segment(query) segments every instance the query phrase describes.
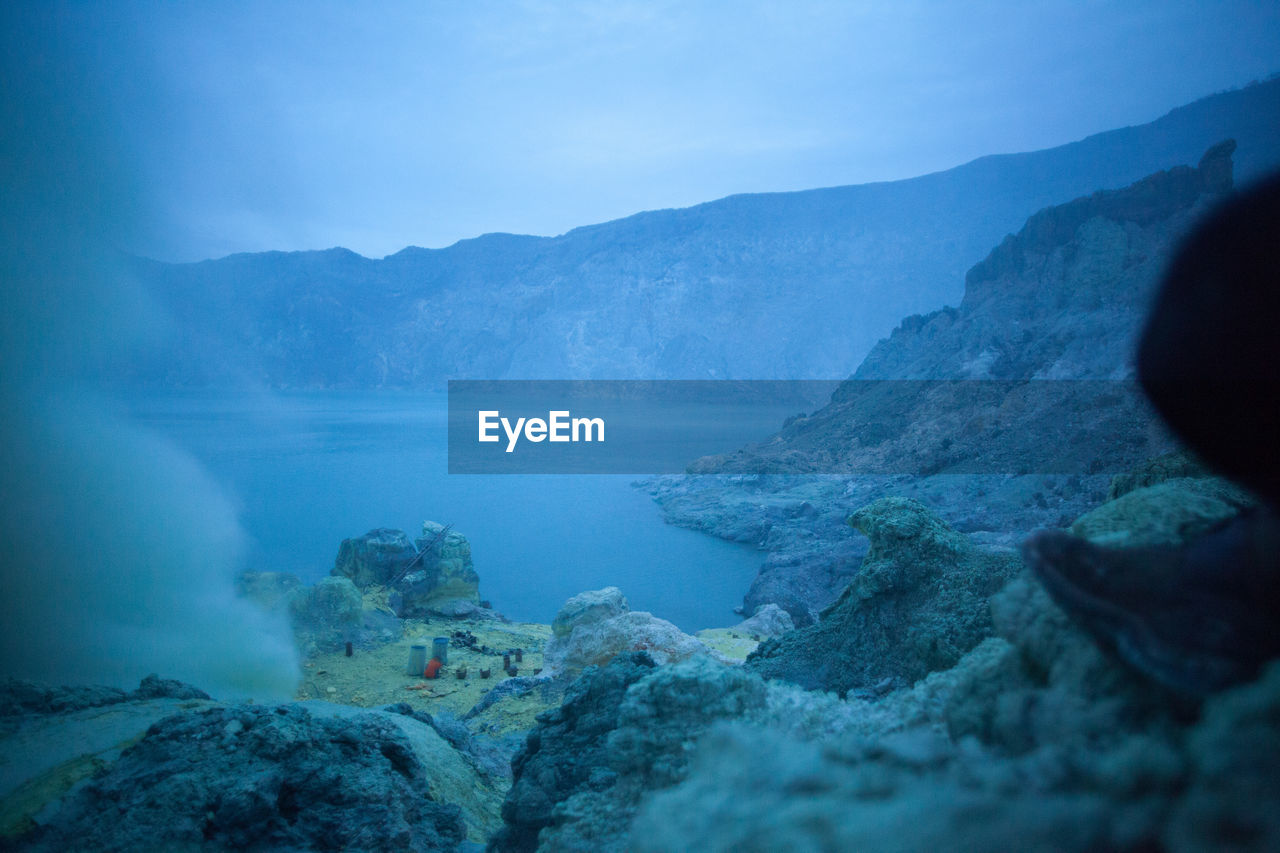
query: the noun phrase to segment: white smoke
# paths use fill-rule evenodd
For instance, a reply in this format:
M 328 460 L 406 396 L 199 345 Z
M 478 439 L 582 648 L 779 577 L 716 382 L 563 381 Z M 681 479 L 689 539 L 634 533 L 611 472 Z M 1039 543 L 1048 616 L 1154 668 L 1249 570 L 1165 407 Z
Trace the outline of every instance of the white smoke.
M 56 5 L 23 7 L 15 3 L 0 14 L 0 178 L 5 191 L 0 207 L 0 401 L 3 413 L 0 446 L 0 673 L 51 683 L 100 683 L 131 686 L 149 672 L 184 679 L 214 694 L 278 698 L 291 694 L 298 677 L 298 662 L 286 628 L 233 594 L 242 536 L 232 501 L 190 455 L 114 412 L 92 377 L 161 319 L 123 275 L 113 247 L 125 238 L 143 192 L 129 181 L 110 104 L 66 35 L 66 10 Z

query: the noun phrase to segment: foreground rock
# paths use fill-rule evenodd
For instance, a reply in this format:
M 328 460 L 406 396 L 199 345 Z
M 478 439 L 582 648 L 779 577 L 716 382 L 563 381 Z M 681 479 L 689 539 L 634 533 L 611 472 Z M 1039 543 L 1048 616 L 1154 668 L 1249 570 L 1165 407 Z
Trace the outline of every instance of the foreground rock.
M 835 603 L 823 612 L 820 623 L 763 643 L 747 661 L 747 667 L 768 678 L 781 678 L 806 688 L 834 691 L 842 695 L 852 689 L 887 689 L 911 684 L 933 671 L 949 668 L 993 631 L 986 600 L 1016 572 L 1020 564 L 1015 554 L 982 551 L 915 500 L 886 497 L 860 510 L 849 519 L 872 543 L 858 574 Z
M 504 827 L 493 839 L 491 851 L 573 850 L 616 851 L 625 850 L 628 828 L 639 803 L 646 794 L 674 785 L 684 778 L 690 750 L 696 738 L 717 720 L 738 719 L 764 706 L 767 687 L 757 676 L 702 658 L 659 668 L 647 654 L 635 653 L 617 656 L 606 667 L 589 669 L 570 687 L 562 707 L 542 717 L 513 764 L 514 782 L 503 807 Z
M 403 714 L 349 709 L 317 703 L 274 706 L 200 704 L 184 708 L 165 705 L 167 715 L 150 723 L 140 741 L 97 765 L 98 774 L 75 790 L 22 840 L 24 850 L 138 850 L 223 848 L 253 850 L 454 850 L 468 835 L 482 841 L 491 829 L 496 796 L 472 766 L 425 721 Z M 67 722 L 101 731 L 101 726 L 78 718 Z
M 1257 851 L 1280 849 L 1280 662 L 1272 664 L 1256 682 L 1216 694 L 1198 708 L 1144 680 L 1100 647 L 1058 608 L 1030 574 L 1023 572 L 990 598 L 990 635 L 948 667 L 878 696 L 856 694 L 847 701 L 699 658 L 663 668 L 637 656 L 617 657 L 608 667 L 584 671 L 561 709 L 543 717 L 521 756 L 493 850 L 917 850 L 934 849 L 1068 851 L 1120 850 Z M 1217 514 L 1216 504 L 1201 501 L 1223 484 L 1176 477 L 1125 491 L 1151 489 L 1139 503 L 1115 501 L 1091 513 L 1094 521 L 1120 513 L 1147 536 L 1162 528 L 1165 543 L 1181 541 Z M 965 553 L 955 534 L 918 508 L 898 506 L 896 513 L 870 513 L 903 537 L 900 554 Z
M 787 725 L 743 722 L 713 730 L 699 743 L 684 783 L 646 798 L 628 831 L 630 850 L 659 851 L 678 845 L 709 852 L 748 849 L 867 849 L 897 851 L 936 849 L 1083 851 L 1101 850 L 1254 851 L 1277 849 L 1280 836 L 1280 666 L 1274 664 L 1258 682 L 1212 697 L 1198 718 L 1106 656 L 1061 613 L 1030 578 L 1019 578 L 995 599 L 999 636 L 985 641 L 954 667 L 876 701 L 848 701 L 828 717 L 831 734 L 816 739 Z

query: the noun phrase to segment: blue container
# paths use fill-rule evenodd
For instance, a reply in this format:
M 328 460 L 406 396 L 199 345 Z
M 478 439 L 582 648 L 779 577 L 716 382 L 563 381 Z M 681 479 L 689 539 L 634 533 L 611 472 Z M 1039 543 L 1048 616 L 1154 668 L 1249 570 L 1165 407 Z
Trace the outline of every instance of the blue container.
M 427 647 L 422 644 L 411 645 L 411 647 L 407 669 L 407 675 L 422 677 L 424 673 L 427 661 Z
M 438 659 L 443 664 L 447 664 L 447 656 L 449 641 L 449 637 L 434 637 L 432 645 L 432 657 Z

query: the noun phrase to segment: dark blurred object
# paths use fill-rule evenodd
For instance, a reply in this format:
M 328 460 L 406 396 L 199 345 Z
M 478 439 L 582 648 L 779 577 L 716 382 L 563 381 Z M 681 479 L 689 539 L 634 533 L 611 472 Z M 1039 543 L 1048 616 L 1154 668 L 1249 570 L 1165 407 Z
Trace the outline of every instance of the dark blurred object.
M 1168 424 L 1187 445 L 1220 472 L 1253 490 L 1274 507 L 1280 507 L 1280 176 L 1275 176 L 1221 206 L 1180 248 L 1165 278 L 1139 345 L 1138 372 L 1142 387 Z
M 1200 697 L 1254 678 L 1264 663 L 1280 655 L 1280 450 L 1280 176 L 1275 176 L 1219 207 L 1183 242 L 1166 273 L 1139 344 L 1138 371 L 1141 386 L 1169 426 L 1208 465 L 1256 493 L 1265 503 L 1180 546 L 1107 548 L 1061 531 L 1040 531 L 1023 545 L 1024 558 L 1056 602 L 1104 648 L 1152 680 L 1184 695 Z M 1229 178 L 1207 188 L 1211 193 L 1229 189 Z M 1230 153 L 1235 143 L 1229 141 L 1213 148 Z
M 1280 604 L 1280 522 L 1268 509 L 1258 506 L 1184 545 L 1108 548 L 1061 531 L 1041 531 L 1031 536 L 1022 547 L 1024 558 L 1056 602 L 1105 649 L 1148 678 L 1186 696 L 1199 697 L 1256 677 L 1263 664 L 1280 654 L 1280 630 L 1276 630 Z

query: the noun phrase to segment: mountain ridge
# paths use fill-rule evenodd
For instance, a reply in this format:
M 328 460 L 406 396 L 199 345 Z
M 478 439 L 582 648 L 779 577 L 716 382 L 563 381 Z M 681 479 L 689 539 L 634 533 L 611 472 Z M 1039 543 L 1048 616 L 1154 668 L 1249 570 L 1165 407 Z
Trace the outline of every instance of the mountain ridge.
M 961 166 L 905 180 L 777 193 L 735 195 L 685 208 L 640 212 L 619 220 L 582 226 L 554 238 L 496 233 L 463 240 L 442 249 L 407 248 L 378 260 L 340 248 L 294 253 L 244 253 L 192 264 L 136 263 L 137 278 L 182 332 L 136 359 L 123 378 L 136 384 L 183 387 L 263 385 L 276 388 L 409 388 L 437 386 L 446 378 L 829 378 L 846 376 L 903 317 L 958 300 L 965 271 L 1034 211 L 1101 188 L 1122 186 L 1150 173 L 1194 158 L 1225 135 L 1240 140 L 1236 172 L 1245 183 L 1280 164 L 1280 79 L 1213 96 L 1177 109 L 1152 123 L 1113 130 L 1064 146 L 1020 154 L 988 155 Z

